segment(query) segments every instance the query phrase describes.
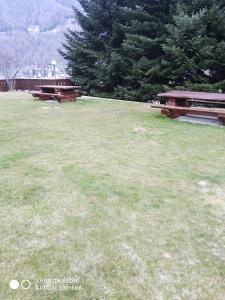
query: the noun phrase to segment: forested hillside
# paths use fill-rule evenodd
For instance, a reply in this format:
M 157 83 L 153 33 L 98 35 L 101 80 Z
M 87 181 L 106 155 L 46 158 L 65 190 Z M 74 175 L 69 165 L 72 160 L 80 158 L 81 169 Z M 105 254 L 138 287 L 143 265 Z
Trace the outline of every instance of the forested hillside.
M 71 7 L 73 5 L 78 6 L 77 0 L 10 0 L 0 0 L 0 42 L 1 48 L 15 49 L 18 54 L 28 65 L 35 64 L 43 65 L 54 59 L 62 62 L 62 57 L 57 54 L 57 49 L 61 44 L 64 38 L 63 34 L 67 28 L 72 28 L 76 27 L 76 20 L 72 17 L 73 13 Z

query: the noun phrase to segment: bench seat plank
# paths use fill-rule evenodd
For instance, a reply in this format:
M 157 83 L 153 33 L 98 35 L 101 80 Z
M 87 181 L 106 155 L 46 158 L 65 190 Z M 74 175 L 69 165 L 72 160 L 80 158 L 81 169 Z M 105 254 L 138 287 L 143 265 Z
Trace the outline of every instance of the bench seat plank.
M 152 108 L 158 108 L 162 109 L 161 113 L 171 118 L 176 118 L 183 115 L 189 114 L 200 115 L 209 116 L 213 116 L 217 117 L 221 122 L 222 120 L 223 125 L 225 125 L 225 109 L 204 108 L 198 107 L 192 108 L 194 107 L 183 107 L 179 106 L 163 105 L 151 105 Z
M 159 108 L 172 110 L 183 111 L 189 112 L 193 112 L 200 113 L 198 112 L 207 113 L 205 114 L 211 113 L 215 115 L 220 114 L 224 114 L 225 116 L 225 109 L 204 108 L 200 107 L 183 107 L 179 106 L 161 105 L 151 105 L 152 108 Z
M 60 94 L 56 93 L 47 93 L 36 91 L 30 91 L 29 93 L 33 95 L 37 95 L 37 96 L 41 95 L 46 96 L 57 96 Z

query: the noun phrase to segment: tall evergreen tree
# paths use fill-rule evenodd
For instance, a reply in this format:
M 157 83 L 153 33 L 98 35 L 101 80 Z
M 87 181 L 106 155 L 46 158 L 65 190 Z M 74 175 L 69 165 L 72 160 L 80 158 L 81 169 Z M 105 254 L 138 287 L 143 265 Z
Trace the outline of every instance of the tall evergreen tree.
M 225 89 L 224 81 L 225 77 L 225 4 L 223 0 L 168 0 L 164 1 L 148 0 L 139 0 L 136 11 L 129 11 L 133 17 L 126 30 L 126 39 L 124 42 L 124 50 L 126 54 L 126 58 L 130 65 L 130 71 L 127 75 L 128 83 L 123 89 L 124 97 L 132 100 L 137 99 L 141 101 L 146 101 L 154 98 L 158 91 L 172 87 L 184 85 L 197 84 L 197 89 L 201 83 L 203 89 L 206 87 L 213 90 L 218 87 Z M 221 81 L 220 85 L 217 84 Z
M 190 84 L 199 84 L 213 84 L 225 79 L 225 11 L 223 7 L 222 1 L 202 1 L 185 1 L 186 5 L 178 5 L 173 17 L 173 21 L 167 27 L 167 34 L 162 45 L 164 53 L 164 57 L 161 64 L 162 76 L 168 81 L 169 85 L 176 86 Z
M 122 84 L 123 78 L 123 74 L 127 73 L 126 65 L 122 59 L 120 54 L 125 35 L 121 25 L 124 23 L 124 18 L 120 10 L 121 7 L 127 6 L 129 1 L 125 0 L 79 0 L 80 3 L 83 10 L 81 11 L 74 8 L 75 16 L 79 23 L 82 31 L 69 31 L 66 35 L 66 43 L 64 46 L 65 50 L 61 53 L 68 62 L 68 70 L 73 79 L 79 82 L 88 92 L 94 95 L 107 93 L 107 95 L 113 94 L 118 85 Z
M 182 85 L 185 81 L 200 82 L 208 82 L 209 78 L 209 74 L 207 73 L 209 61 L 213 55 L 213 45 L 212 47 L 213 40 L 207 36 L 207 30 L 205 22 L 204 22 L 206 11 L 205 9 L 197 13 L 189 15 L 185 11 L 183 6 L 179 6 L 178 9 L 177 15 L 175 15 L 173 24 L 168 24 L 167 29 L 168 33 L 162 46 L 165 54 L 161 67 L 163 77 L 172 85 Z
M 126 98 L 130 100 L 147 101 L 151 99 L 156 95 L 158 91 L 162 90 L 162 85 L 166 83 L 166 80 L 161 75 L 160 63 L 163 52 L 161 45 L 164 36 L 166 32 L 165 24 L 169 23 L 171 17 L 170 14 L 171 8 L 175 1 L 176 0 L 164 0 L 160 1 L 152 0 L 138 0 L 136 8 L 132 10 L 128 10 L 124 7 L 124 15 L 126 15 L 126 29 L 125 27 L 126 38 L 123 44 L 123 53 L 129 66 L 129 71 L 126 76 L 125 86 L 121 87 L 123 98 Z
M 225 90 L 225 4 L 223 0 L 105 0 L 79 0 L 84 11 L 73 10 L 81 27 L 81 31 L 69 31 L 66 35 L 65 49 L 62 54 L 68 62 L 68 70 L 73 79 L 78 81 L 91 95 L 102 95 L 117 98 L 140 101 L 153 100 L 158 91 L 185 85 L 190 89 L 194 85 L 202 85 L 203 90 L 206 86 L 210 89 L 221 87 Z

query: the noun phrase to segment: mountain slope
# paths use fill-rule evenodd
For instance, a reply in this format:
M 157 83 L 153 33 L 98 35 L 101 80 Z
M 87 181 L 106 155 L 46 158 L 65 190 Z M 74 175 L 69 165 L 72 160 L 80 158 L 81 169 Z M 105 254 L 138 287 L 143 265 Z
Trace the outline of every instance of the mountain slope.
M 72 5 L 77 7 L 78 5 L 77 0 L 10 0 L 0 0 L 0 44 L 1 48 L 6 49 L 14 48 L 28 65 L 35 64 L 46 64 L 54 58 L 62 63 L 62 59 L 57 52 L 64 38 L 63 33 L 69 28 L 78 26 L 74 23 Z

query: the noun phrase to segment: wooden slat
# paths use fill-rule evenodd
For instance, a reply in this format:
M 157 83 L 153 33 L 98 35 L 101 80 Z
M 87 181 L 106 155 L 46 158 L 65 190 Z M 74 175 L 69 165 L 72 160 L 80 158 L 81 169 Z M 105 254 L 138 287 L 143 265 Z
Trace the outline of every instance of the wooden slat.
M 157 95 L 160 97 L 172 98 L 179 99 L 188 99 L 203 100 L 220 101 L 225 102 L 225 94 L 219 93 L 212 93 L 202 92 L 184 91 L 169 91 L 171 92 L 161 93 Z
M 214 101 L 208 100 L 201 100 L 189 99 L 186 101 L 193 103 L 197 103 L 212 104 L 216 104 L 225 105 L 225 102 Z
M 56 93 L 48 93 L 33 91 L 28 92 L 33 95 L 42 95 L 46 96 L 44 95 L 49 96 L 57 96 L 60 94 Z
M 52 85 L 39 85 L 38 87 L 42 88 L 57 89 L 61 90 L 74 89 L 78 89 L 82 87 L 78 86 L 68 86 Z
M 161 105 L 151 105 L 152 108 L 157 108 L 169 110 L 178 111 L 186 113 L 190 113 L 197 114 L 216 116 L 220 115 L 221 116 L 225 116 L 225 109 L 220 109 L 202 108 L 184 107 L 177 106 Z

